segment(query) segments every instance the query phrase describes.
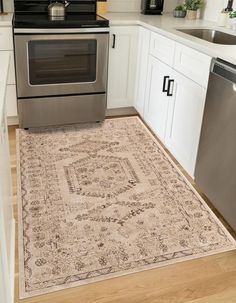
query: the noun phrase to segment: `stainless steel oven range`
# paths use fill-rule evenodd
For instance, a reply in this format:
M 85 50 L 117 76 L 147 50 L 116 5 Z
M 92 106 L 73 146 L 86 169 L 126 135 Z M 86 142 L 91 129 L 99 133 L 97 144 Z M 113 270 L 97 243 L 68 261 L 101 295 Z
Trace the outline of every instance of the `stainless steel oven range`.
M 14 25 L 15 60 L 16 66 L 18 109 L 20 127 L 25 128 L 53 125 L 59 125 L 86 122 L 100 121 L 105 118 L 106 104 L 108 50 L 109 30 L 108 21 L 94 14 L 82 15 L 73 12 L 67 15 L 64 20 L 50 20 L 46 13 L 30 14 L 15 14 Z M 19 0 L 15 0 L 16 5 Z M 40 0 L 40 5 L 44 1 Z M 38 3 L 33 0 L 33 4 Z

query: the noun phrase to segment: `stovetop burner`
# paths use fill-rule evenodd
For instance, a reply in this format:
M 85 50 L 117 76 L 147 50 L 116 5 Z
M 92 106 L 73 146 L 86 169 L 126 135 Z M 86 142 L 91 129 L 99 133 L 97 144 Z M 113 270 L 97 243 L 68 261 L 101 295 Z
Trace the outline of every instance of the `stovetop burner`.
M 109 27 L 109 21 L 97 15 L 96 16 L 97 0 L 69 0 L 69 5 L 66 9 L 66 14 L 65 18 L 50 18 L 48 15 L 48 6 L 51 2 L 55 2 L 58 0 L 14 0 L 15 15 L 13 20 L 13 24 L 14 28 L 78 28 Z
M 13 21 L 14 28 L 79 28 L 102 27 L 109 27 L 109 21 L 96 14 L 89 14 L 69 13 L 64 17 L 57 18 L 53 18 L 44 13 L 34 14 L 15 14 Z

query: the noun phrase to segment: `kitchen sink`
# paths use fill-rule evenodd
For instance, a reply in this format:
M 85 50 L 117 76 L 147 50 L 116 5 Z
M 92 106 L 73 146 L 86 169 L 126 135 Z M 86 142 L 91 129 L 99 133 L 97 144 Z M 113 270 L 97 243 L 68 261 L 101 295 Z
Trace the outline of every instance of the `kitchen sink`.
M 209 42 L 217 44 L 230 45 L 236 45 L 236 36 L 222 32 L 217 30 L 209 29 L 198 29 L 194 28 L 196 29 L 178 29 L 176 30 L 192 36 L 205 40 Z

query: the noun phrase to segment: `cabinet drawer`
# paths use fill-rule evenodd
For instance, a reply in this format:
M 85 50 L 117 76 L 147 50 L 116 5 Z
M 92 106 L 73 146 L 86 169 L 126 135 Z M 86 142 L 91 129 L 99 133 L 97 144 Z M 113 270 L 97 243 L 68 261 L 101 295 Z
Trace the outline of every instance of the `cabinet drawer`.
M 10 53 L 10 59 L 9 63 L 8 76 L 7 84 L 13 84 L 17 83 L 15 81 L 15 74 L 14 59 L 14 55 L 13 51 L 8 52 Z
M 12 32 L 12 28 L 8 27 L 0 27 L 0 50 L 13 50 L 13 43 Z
M 212 58 L 193 49 L 180 44 L 176 44 L 176 47 L 174 63 L 174 69 L 180 72 L 184 75 L 201 85 L 202 87 L 207 88 L 210 69 L 211 61 Z
M 171 66 L 173 65 L 175 49 L 175 42 L 167 38 L 156 33 L 152 33 L 151 35 L 150 50 L 150 54 L 152 55 L 163 62 Z
M 16 86 L 14 85 L 7 85 L 6 94 L 6 103 L 7 113 L 7 117 L 13 117 L 17 116 L 17 105 L 16 90 Z

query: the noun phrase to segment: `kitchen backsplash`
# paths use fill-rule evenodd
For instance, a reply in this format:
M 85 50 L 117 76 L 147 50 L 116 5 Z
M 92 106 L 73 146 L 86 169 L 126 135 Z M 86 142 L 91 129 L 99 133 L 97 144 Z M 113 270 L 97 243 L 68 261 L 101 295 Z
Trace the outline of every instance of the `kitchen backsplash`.
M 115 12 L 138 12 L 140 11 L 141 1 L 142 0 L 108 0 L 108 11 Z M 178 0 L 165 0 L 165 8 L 164 8 L 166 12 L 170 12 L 175 7 Z M 4 0 L 4 7 L 5 11 L 12 12 L 13 10 L 13 0 Z
M 213 21 L 217 21 L 220 13 L 223 8 L 227 7 L 228 0 L 205 0 L 206 4 L 203 13 L 203 18 L 207 20 Z M 236 4 L 234 4 L 234 8 L 236 9 Z
M 3 0 L 4 8 L 5 11 L 8 12 L 13 12 L 14 8 L 14 3 L 13 5 L 14 1 L 15 0 Z
M 140 4 L 141 0 L 108 0 L 108 11 L 115 12 L 136 12 L 140 11 Z M 219 14 L 223 8 L 227 6 L 227 0 L 205 0 L 206 4 L 204 9 L 202 13 L 203 18 L 207 20 L 216 21 L 218 20 Z M 183 1 L 179 0 L 165 0 L 165 9 L 164 7 L 165 12 L 169 12 L 173 10 L 177 3 L 181 3 Z M 4 7 L 5 11 L 12 12 L 13 10 L 13 0 L 4 0 Z M 235 10 L 236 8 L 236 3 L 234 6 Z
M 141 4 L 141 0 L 108 0 L 108 11 L 113 12 L 139 12 L 140 10 Z M 178 1 L 179 0 L 165 0 L 165 9 L 164 7 L 165 12 L 169 12 L 173 10 L 173 9 L 176 5 Z
M 205 0 L 205 6 L 202 11 L 202 15 L 203 19 L 209 20 L 212 21 L 217 21 L 222 8 L 226 8 L 228 0 Z M 141 0 L 108 0 L 108 11 L 115 12 L 135 12 L 140 11 L 140 4 Z M 182 0 L 165 0 L 165 6 L 164 11 L 167 12 L 171 12 L 176 5 L 183 2 Z M 236 8 L 236 3 L 234 6 L 235 10 Z

